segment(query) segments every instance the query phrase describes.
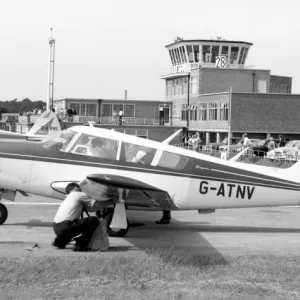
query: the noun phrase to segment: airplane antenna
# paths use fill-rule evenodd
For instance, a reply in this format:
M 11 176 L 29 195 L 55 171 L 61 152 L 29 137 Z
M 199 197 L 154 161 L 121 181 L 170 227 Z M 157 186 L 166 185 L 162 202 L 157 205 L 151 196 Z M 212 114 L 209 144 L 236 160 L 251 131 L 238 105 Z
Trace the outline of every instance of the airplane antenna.
M 52 35 L 52 28 L 50 29 L 49 48 L 49 66 L 48 81 L 47 96 L 46 100 L 47 106 L 47 110 L 49 110 L 53 108 L 53 104 L 54 84 L 54 71 L 55 51 L 55 40 Z

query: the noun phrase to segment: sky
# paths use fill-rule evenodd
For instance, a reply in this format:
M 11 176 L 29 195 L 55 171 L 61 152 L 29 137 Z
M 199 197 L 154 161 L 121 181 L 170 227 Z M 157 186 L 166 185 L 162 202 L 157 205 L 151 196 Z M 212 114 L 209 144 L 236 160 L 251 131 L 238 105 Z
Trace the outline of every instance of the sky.
M 0 5 L 0 101 L 16 99 L 21 100 L 27 97 L 33 100 L 46 100 L 48 82 L 49 44 L 50 28 L 53 28 L 53 36 L 55 40 L 55 60 L 54 99 L 71 98 L 93 98 L 124 99 L 124 90 L 127 90 L 128 99 L 141 100 L 164 100 L 165 91 L 164 80 L 159 78 L 171 63 L 165 46 L 173 42 L 176 37 L 187 39 L 214 39 L 220 36 L 225 39 L 246 41 L 254 44 L 250 50 L 246 64 L 261 69 L 271 69 L 271 74 L 289 76 L 293 77 L 292 92 L 300 94 L 300 81 L 299 54 L 300 39 L 299 4 L 293 0 L 280 1 L 276 0 L 217 0 L 211 1 L 195 0 L 153 0 L 149 1 L 137 0 L 79 0 L 1 0 Z

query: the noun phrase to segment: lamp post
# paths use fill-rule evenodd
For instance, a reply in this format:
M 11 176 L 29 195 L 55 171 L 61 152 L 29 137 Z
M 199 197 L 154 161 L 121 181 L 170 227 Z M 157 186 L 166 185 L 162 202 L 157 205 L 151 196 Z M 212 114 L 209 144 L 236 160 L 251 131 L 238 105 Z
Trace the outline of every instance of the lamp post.
M 187 130 L 189 130 L 189 113 L 190 97 L 190 73 L 189 72 L 187 76 L 188 80 L 188 83 L 187 81 L 188 86 L 187 95 L 187 117 L 186 115 L 187 119 Z
M 232 87 L 230 87 L 229 92 L 229 99 L 228 116 L 228 140 L 227 155 L 227 159 L 229 159 L 230 151 L 231 132 L 231 105 L 232 91 Z

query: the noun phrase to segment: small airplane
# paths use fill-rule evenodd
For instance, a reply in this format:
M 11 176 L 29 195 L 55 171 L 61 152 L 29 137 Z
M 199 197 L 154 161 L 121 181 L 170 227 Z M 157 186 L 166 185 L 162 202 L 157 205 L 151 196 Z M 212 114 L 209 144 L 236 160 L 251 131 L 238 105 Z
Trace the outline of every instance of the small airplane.
M 282 169 L 242 163 L 233 160 L 229 161 L 171 145 L 169 144 L 181 130 L 175 133 L 165 141 L 159 142 L 136 137 L 111 130 L 89 126 L 74 126 L 74 127 L 52 134 L 40 142 L 33 141 L 8 139 L 0 141 L 0 185 L 2 197 L 13 200 L 17 190 L 25 196 L 29 193 L 57 199 L 64 199 L 67 185 L 72 182 L 80 183 L 83 191 L 98 201 L 104 201 L 99 198 L 98 188 L 103 185 L 123 190 L 123 206 L 129 210 L 150 210 L 154 211 L 173 210 L 196 210 L 200 213 L 208 213 L 213 212 L 217 209 L 300 205 L 300 162 L 287 169 Z M 126 218 L 126 225 L 116 228 L 110 228 L 108 233 L 112 236 L 124 236 L 130 227 Z M 0 224 L 5 223 L 7 216 L 7 208 L 0 202 Z M 114 217 L 114 207 L 109 207 L 103 212 L 110 225 Z
M 63 129 L 63 123 L 57 116 L 53 111 L 47 110 L 42 113 L 36 120 L 33 125 L 28 132 L 24 134 L 1 130 L 0 131 L 0 138 L 25 139 L 35 140 L 39 141 L 44 139 L 45 137 Z M 27 115 L 22 117 L 27 119 Z M 32 116 L 36 116 L 38 115 L 34 115 Z

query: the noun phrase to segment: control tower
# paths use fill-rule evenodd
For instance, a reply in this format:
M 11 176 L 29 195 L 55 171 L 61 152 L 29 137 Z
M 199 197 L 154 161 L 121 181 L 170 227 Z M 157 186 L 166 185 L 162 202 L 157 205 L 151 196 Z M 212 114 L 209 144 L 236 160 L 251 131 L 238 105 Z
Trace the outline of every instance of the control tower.
M 160 77 L 165 79 L 173 76 L 173 74 L 190 72 L 193 69 L 201 67 L 208 68 L 244 68 L 249 50 L 253 44 L 248 42 L 240 41 L 231 41 L 219 39 L 213 40 L 186 40 L 179 38 L 177 38 L 174 43 L 167 45 L 166 47 L 169 52 L 171 63 L 168 72 Z

